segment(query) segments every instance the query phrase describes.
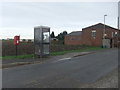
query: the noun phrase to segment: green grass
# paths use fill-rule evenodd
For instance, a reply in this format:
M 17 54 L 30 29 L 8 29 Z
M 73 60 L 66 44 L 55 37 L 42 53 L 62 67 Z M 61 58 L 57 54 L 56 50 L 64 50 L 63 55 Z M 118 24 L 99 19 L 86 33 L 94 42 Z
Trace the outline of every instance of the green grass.
M 94 51 L 104 49 L 106 48 L 96 47 L 89 47 L 91 46 L 77 50 L 71 50 L 67 51 L 55 52 L 51 52 L 50 55 L 63 55 L 67 53 L 78 52 L 83 52 Z
M 0 57 L 4 60 L 9 59 L 24 59 L 31 58 L 35 55 L 31 54 L 29 55 L 24 55 L 12 56 L 6 56 Z
M 88 47 L 81 48 L 83 49 L 75 50 L 64 51 L 56 52 L 50 52 L 50 55 L 63 55 L 67 53 L 79 52 L 83 52 L 94 51 L 104 49 L 106 48 L 96 47 L 86 46 Z M 34 55 L 32 54 L 28 55 L 24 55 L 12 56 L 6 56 L 0 57 L 0 60 L 2 57 L 3 60 L 10 59 L 25 59 L 34 57 Z

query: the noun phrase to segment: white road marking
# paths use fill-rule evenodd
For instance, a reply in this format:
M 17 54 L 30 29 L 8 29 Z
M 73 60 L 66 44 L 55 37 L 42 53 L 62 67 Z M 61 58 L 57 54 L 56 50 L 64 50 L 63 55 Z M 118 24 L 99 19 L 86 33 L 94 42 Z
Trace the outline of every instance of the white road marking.
M 72 58 L 70 57 L 66 58 L 63 58 L 53 62 L 53 63 L 61 61 L 68 60 Z
M 70 57 L 66 58 L 64 58 L 57 60 L 59 61 L 68 60 L 72 58 Z

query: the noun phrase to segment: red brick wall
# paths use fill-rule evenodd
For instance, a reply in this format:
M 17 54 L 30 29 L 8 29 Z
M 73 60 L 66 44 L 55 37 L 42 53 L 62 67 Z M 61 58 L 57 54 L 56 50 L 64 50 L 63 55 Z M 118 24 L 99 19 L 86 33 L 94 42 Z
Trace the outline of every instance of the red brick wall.
M 81 45 L 82 44 L 81 39 L 82 41 L 81 35 L 66 35 L 65 38 L 65 42 L 63 42 L 67 45 Z
M 102 43 L 102 30 L 95 29 L 87 28 L 88 29 L 84 29 L 82 35 L 82 41 L 84 45 L 96 46 L 100 46 Z M 92 30 L 96 30 L 96 37 L 95 38 L 93 37 L 92 36 L 91 32 L 92 34 Z

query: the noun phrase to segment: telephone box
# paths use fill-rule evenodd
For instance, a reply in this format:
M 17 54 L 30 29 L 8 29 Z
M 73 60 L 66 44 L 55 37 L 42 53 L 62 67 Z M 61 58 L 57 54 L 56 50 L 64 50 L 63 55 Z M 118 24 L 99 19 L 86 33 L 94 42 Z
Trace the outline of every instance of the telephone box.
M 50 27 L 42 26 L 37 26 L 39 27 L 34 27 L 34 49 L 35 57 L 37 54 L 38 57 L 42 57 L 48 55 L 49 55 L 50 39 Z

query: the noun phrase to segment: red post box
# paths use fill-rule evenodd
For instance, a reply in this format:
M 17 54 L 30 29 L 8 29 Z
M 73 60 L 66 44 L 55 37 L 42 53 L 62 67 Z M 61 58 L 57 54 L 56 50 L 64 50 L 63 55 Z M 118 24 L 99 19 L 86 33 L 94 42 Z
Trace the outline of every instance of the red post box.
M 17 45 L 21 44 L 20 43 L 20 36 L 14 36 L 14 44 L 16 48 L 16 57 L 17 55 Z
M 14 39 L 14 45 L 19 45 L 20 43 L 20 36 L 15 36 Z

